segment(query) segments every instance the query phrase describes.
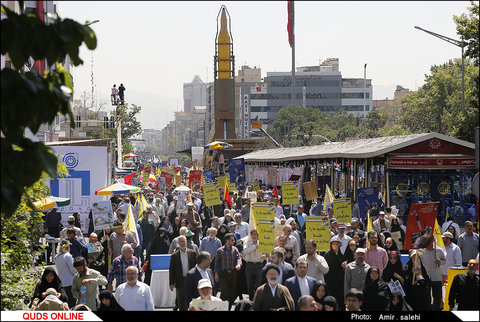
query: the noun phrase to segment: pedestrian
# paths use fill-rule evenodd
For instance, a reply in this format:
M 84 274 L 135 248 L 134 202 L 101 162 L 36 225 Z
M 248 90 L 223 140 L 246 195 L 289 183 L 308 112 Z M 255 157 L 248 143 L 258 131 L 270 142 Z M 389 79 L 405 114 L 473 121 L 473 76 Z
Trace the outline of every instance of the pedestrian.
M 417 249 L 412 249 L 409 253 L 410 258 L 404 268 L 405 274 L 404 291 L 406 295 L 405 298 L 406 302 L 409 303 L 414 311 L 427 311 L 431 310 L 430 280 L 426 270 L 420 258 L 421 254 Z
M 117 99 L 118 89 L 116 88 L 116 84 L 114 84 L 111 90 L 111 98 L 112 104 L 116 105 L 117 103 Z
M 197 290 L 197 292 L 199 295 L 196 299 L 208 301 L 220 302 L 223 301 L 219 298 L 212 295 L 212 293 L 213 287 L 210 279 L 206 278 L 199 280 L 196 286 Z M 194 306 L 193 305 L 192 301 L 190 301 L 188 311 L 194 311 L 196 310 Z
M 405 280 L 405 275 L 402 264 L 400 258 L 400 252 L 393 251 L 389 253 L 389 261 L 383 271 L 382 275 L 382 279 L 387 285 L 392 282 L 399 280 L 402 285 L 404 284 Z
M 422 248 L 418 250 L 421 254 L 421 260 L 423 264 L 430 279 L 431 296 L 433 296 L 432 311 L 439 311 L 443 310 L 443 306 L 442 289 L 443 285 L 442 272 L 442 268 L 447 262 L 445 253 L 441 248 L 435 245 L 435 248 Z
M 397 246 L 396 243 L 392 237 L 387 237 L 385 240 L 385 250 L 387 251 L 387 255 L 388 254 L 393 251 L 399 251 Z
M 103 275 L 106 276 L 106 269 L 107 271 L 106 262 L 104 256 L 104 249 L 102 243 L 98 239 L 98 235 L 94 232 L 90 234 L 89 243 L 87 246 L 88 253 L 87 258 L 87 263 L 88 267 L 98 271 Z
M 55 267 L 66 294 L 68 298 L 67 300 L 69 308 L 72 308 L 75 304 L 75 300 L 73 296 L 71 291 L 73 278 L 77 272 L 73 265 L 74 260 L 72 256 L 69 251 L 70 244 L 67 240 L 63 240 L 60 244 L 60 249 L 55 259 Z
M 340 311 L 340 308 L 337 301 L 335 297 L 331 296 L 326 296 L 324 299 L 322 307 L 323 307 L 322 311 Z
M 292 232 L 291 234 L 296 238 L 299 249 L 299 251 L 301 255 L 305 254 L 305 237 L 304 239 L 305 231 L 298 229 L 296 222 L 290 218 L 286 220 L 285 224 L 290 224 L 291 228 L 292 228 Z M 282 215 L 281 214 L 281 218 L 286 216 Z M 293 252 L 293 249 L 291 246 L 292 250 Z M 287 222 L 290 221 L 289 223 Z M 293 262 L 293 257 L 292 260 Z
M 355 261 L 348 264 L 345 269 L 344 290 L 345 294 L 347 294 L 348 290 L 354 288 L 358 290 L 363 290 L 368 270 L 370 269 L 370 265 L 364 261 L 365 251 L 363 248 L 358 248 L 355 253 Z
M 126 281 L 126 268 L 129 266 L 136 266 L 140 273 L 140 268 L 139 259 L 134 256 L 134 250 L 130 244 L 124 244 L 121 250 L 122 254 L 118 256 L 113 260 L 107 277 L 108 281 L 107 289 L 113 292 L 113 281 L 115 280 L 117 287 Z
M 123 84 L 120 84 L 119 88 L 118 89 L 118 94 L 120 99 L 120 103 L 123 104 L 124 104 L 124 91 L 126 90 Z
M 338 303 L 342 303 L 344 296 L 345 269 L 347 264 L 340 250 L 342 243 L 338 236 L 333 236 L 330 241 L 330 249 L 325 255 L 325 259 L 328 265 L 329 269 L 328 273 L 325 276 L 325 281 L 330 291 L 331 295 L 335 297 Z
M 251 202 L 250 198 L 244 198 L 245 203 L 242 207 L 241 209 L 242 221 L 248 223 L 249 223 L 250 215 Z
M 229 301 L 229 311 L 233 303 L 236 295 L 237 273 L 241 268 L 242 262 L 242 257 L 236 246 L 234 246 L 236 242 L 233 234 L 225 234 L 225 245 L 218 249 L 217 252 L 215 264 L 215 282 L 220 283 L 221 295 L 221 299 Z
M 60 235 L 60 239 L 63 239 L 67 237 L 67 231 L 70 230 L 74 230 L 77 237 L 81 238 L 82 236 L 83 238 L 83 234 L 81 230 L 81 229 L 76 226 L 75 225 L 75 217 L 73 216 L 69 216 L 67 220 L 68 225 L 61 230 Z
M 47 289 L 52 288 L 56 290 L 56 292 L 62 295 L 58 298 L 63 302 L 68 302 L 68 297 L 64 289 L 61 281 L 54 268 L 50 267 L 46 267 L 42 274 L 41 280 L 36 284 L 30 306 L 32 306 L 35 300 L 37 299 L 37 304 L 40 304 L 46 298 L 47 294 Z
M 140 258 L 143 263 L 145 262 L 143 256 L 145 249 L 148 252 L 151 246 L 153 240 L 155 236 L 156 230 L 155 225 L 153 220 L 147 217 L 142 217 L 142 219 L 141 219 L 139 224 L 141 228 L 143 240 L 141 250 L 141 256 Z M 167 218 L 168 221 L 168 217 L 163 217 Z
M 377 267 L 371 266 L 368 271 L 363 290 L 363 297 L 364 295 L 363 303 L 361 309 L 363 311 L 384 311 L 388 305 L 389 297 L 388 299 L 389 292 L 389 288 L 381 278 Z
M 373 230 L 374 230 L 379 234 L 385 231 L 389 230 L 390 226 L 390 221 L 385 218 L 385 213 L 383 210 L 379 210 L 379 215 L 377 219 L 373 221 L 372 226 Z
M 185 290 L 186 302 L 190 303 L 192 299 L 200 296 L 198 286 L 199 281 L 203 279 L 207 279 L 210 281 L 212 290 L 214 289 L 214 276 L 213 272 L 210 267 L 212 260 L 209 252 L 201 251 L 197 257 L 197 263 L 194 268 L 190 269 L 187 273 L 184 286 Z
M 242 221 L 242 214 L 240 213 L 235 213 L 234 218 L 236 225 L 235 232 L 238 233 L 238 234 L 240 238 L 238 239 L 241 239 L 248 236 L 249 234 L 249 226 L 247 222 Z
M 218 229 L 217 237 L 221 242 L 223 246 L 225 243 L 225 236 L 228 232 L 229 234 L 229 229 L 227 225 L 223 224 L 221 224 Z
M 378 244 L 378 235 L 377 231 L 373 230 L 367 233 L 367 235 L 370 246 L 367 246 L 365 254 L 365 262 L 369 264 L 370 266 L 374 266 L 378 268 L 380 272 L 380 276 L 382 274 L 384 269 L 388 262 L 388 255 L 385 249 L 381 248 Z
M 323 281 L 319 280 L 317 280 L 314 285 L 311 294 L 315 301 L 317 303 L 322 306 L 324 305 L 324 301 L 326 297 L 330 295 L 327 284 Z
M 112 257 L 114 259 L 122 255 L 122 248 L 125 241 L 134 249 L 137 245 L 137 241 L 134 234 L 130 231 L 125 231 L 123 224 L 118 220 L 114 222 L 113 227 L 114 231 L 111 235 L 109 239 L 108 248 L 109 253 Z
M 295 311 L 295 303 L 287 287 L 279 283 L 280 268 L 276 265 L 272 263 L 268 263 L 265 267 L 266 282 L 257 288 L 253 299 L 254 305 L 254 311 Z
M 199 252 L 203 251 L 207 251 L 210 255 L 212 260 L 210 267 L 213 271 L 214 267 L 214 264 L 217 250 L 221 247 L 222 247 L 222 243 L 219 238 L 215 237 L 217 236 L 217 229 L 214 227 L 209 227 L 206 232 L 206 236 L 202 239 L 201 244 L 200 242 Z
M 398 292 L 394 292 L 396 293 L 390 293 L 389 300 L 386 311 L 413 311 L 412 307 L 406 302 L 402 294 Z
M 201 230 L 201 219 L 197 211 L 193 209 L 195 205 L 192 201 L 187 204 L 187 210 L 180 215 L 180 219 L 185 219 L 190 225 L 191 229 L 190 229 L 194 234 L 194 243 L 196 244 L 200 244 L 199 237 Z
M 184 284 L 186 276 L 189 270 L 193 268 L 196 264 L 196 260 L 197 256 L 196 252 L 192 250 L 187 248 L 187 240 L 185 236 L 178 236 L 178 244 L 179 248 L 173 252 L 170 259 L 169 276 L 169 286 L 171 291 L 176 290 L 176 307 L 181 311 L 186 311 L 188 307 L 188 303 L 186 301 Z
M 300 255 L 300 250 L 298 245 L 297 240 L 292 234 L 293 229 L 292 228 L 289 224 L 286 224 L 283 228 L 283 236 L 285 237 L 286 241 L 286 247 L 292 247 L 293 251 L 293 263 L 297 260 Z M 278 246 L 278 241 L 279 237 L 278 235 L 275 239 L 275 246 Z
M 306 260 L 308 264 L 308 268 L 307 275 L 313 278 L 317 281 L 325 281 L 324 275 L 329 272 L 329 266 L 325 258 L 317 253 L 316 249 L 318 244 L 313 240 L 308 240 L 305 246 L 306 254 L 300 256 L 297 261 L 301 259 Z M 342 278 L 343 281 L 343 275 Z
M 152 241 L 149 249 L 147 249 L 146 260 L 144 265 L 145 269 L 145 274 L 144 283 L 150 285 L 152 272 L 151 265 L 151 255 L 168 254 L 170 243 L 166 229 L 160 226 L 159 228 L 155 233 L 154 237 Z
M 361 311 L 361 307 L 363 303 L 363 292 L 355 288 L 351 288 L 345 292 L 345 310 L 348 311 Z
M 279 269 L 280 274 L 278 280 L 279 284 L 285 285 L 285 281 L 291 277 L 295 276 L 295 269 L 291 265 L 284 262 L 284 258 L 285 254 L 283 250 L 278 249 L 274 249 L 270 255 L 270 263 L 277 265 Z M 266 266 L 262 270 L 262 277 L 261 284 L 267 283 L 266 274 Z
M 315 279 L 307 275 L 308 269 L 308 263 L 306 259 L 298 259 L 295 264 L 295 268 L 296 276 L 290 278 L 285 281 L 285 285 L 289 290 L 295 303 L 295 310 L 299 312 L 298 300 L 301 296 L 306 295 L 310 295 L 312 291 L 314 285 L 316 281 Z
M 102 290 L 99 295 L 99 299 L 100 303 L 97 308 L 97 311 L 125 311 L 122 306 L 118 304 L 113 293 L 107 290 Z
M 138 267 L 134 266 L 130 266 L 126 268 L 126 282 L 117 286 L 115 293 L 115 298 L 120 306 L 126 311 L 154 311 L 155 307 L 153 297 L 149 286 L 146 284 L 138 280 L 139 272 Z
M 355 252 L 358 247 L 358 246 L 357 242 L 353 239 L 349 241 L 348 244 L 347 248 L 345 250 L 344 255 L 344 259 L 346 262 L 348 264 L 354 261 L 355 259 Z
M 45 220 L 44 224 L 45 234 L 54 238 L 59 238 L 59 234 L 63 227 L 61 223 L 61 218 L 62 220 L 61 214 L 56 208 L 52 208 L 52 210 L 45 215 Z M 50 257 L 52 252 L 53 247 L 57 247 L 55 243 L 48 243 L 47 252 L 47 264 L 52 264 L 52 261 L 50 261 Z
M 344 223 L 339 223 L 337 226 L 337 232 L 338 232 L 337 236 L 341 243 L 340 251 L 343 255 L 344 254 L 347 247 L 348 247 L 348 242 L 353 239 L 349 236 L 345 234 L 346 228 L 346 224 Z
M 83 237 L 77 237 L 75 230 L 71 229 L 67 231 L 67 236 L 65 240 L 68 240 L 70 244 L 70 252 L 73 258 L 80 257 L 86 257 L 87 251 L 87 249 L 85 241 Z
M 458 305 L 458 310 L 478 311 L 480 307 L 479 290 L 479 276 L 475 273 L 479 270 L 479 265 L 478 261 L 474 259 L 470 259 L 467 264 L 468 269 L 466 273 L 462 273 L 455 276 L 451 285 L 448 299 L 448 303 L 450 307 L 450 310 L 454 310 L 455 306 Z
M 107 285 L 107 280 L 105 276 L 101 275 L 98 271 L 88 268 L 85 258 L 81 257 L 74 258 L 74 266 L 77 272 L 74 277 L 72 283 L 72 291 L 73 297 L 77 300 L 76 304 L 84 304 L 88 306 L 91 310 L 96 310 L 98 303 L 99 285 Z
M 246 262 L 245 276 L 247 284 L 249 299 L 253 299 L 256 290 L 260 284 L 262 272 L 263 263 L 265 256 L 259 252 L 259 247 L 258 232 L 256 229 L 252 229 L 247 240 L 244 248 L 242 254 Z
M 479 252 L 479 235 L 473 231 L 473 223 L 470 221 L 465 221 L 465 231 L 458 238 L 458 242 L 457 244 L 461 251 L 462 257 L 462 265 L 467 267 L 469 259 L 475 259 Z
M 31 310 L 34 311 L 69 311 L 68 303 L 64 302 L 60 300 L 61 294 L 57 292 L 54 288 L 48 288 L 45 293 L 46 295 L 45 299 L 40 303 L 37 297 L 33 302 Z
M 442 239 L 445 246 L 446 258 L 447 261 L 445 265 L 442 266 L 442 279 L 443 281 L 447 280 L 448 276 L 448 267 L 458 266 L 462 265 L 462 257 L 460 248 L 453 242 L 453 236 L 451 232 L 446 231 L 442 235 Z
M 321 310 L 319 306 L 315 301 L 311 295 L 303 295 L 298 299 L 298 303 L 299 311 L 319 311 Z

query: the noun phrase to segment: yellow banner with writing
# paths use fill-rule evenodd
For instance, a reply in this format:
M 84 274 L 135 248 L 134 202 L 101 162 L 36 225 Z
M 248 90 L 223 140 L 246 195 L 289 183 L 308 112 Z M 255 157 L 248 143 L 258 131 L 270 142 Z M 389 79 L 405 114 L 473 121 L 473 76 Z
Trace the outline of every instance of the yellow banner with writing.
M 351 222 L 352 215 L 350 199 L 335 199 L 333 202 L 334 216 L 337 220 L 338 223 L 347 223 Z
M 258 202 L 253 204 L 251 210 L 252 210 L 254 222 L 258 232 L 259 238 L 259 253 L 271 253 L 275 246 L 275 230 L 274 211 L 274 207 L 273 203 L 266 203 Z
M 326 216 L 306 216 L 306 240 L 314 240 L 317 244 L 316 251 L 326 251 L 330 250 L 330 241 L 329 218 Z
M 295 181 L 285 181 L 287 182 L 282 182 L 282 194 L 281 203 L 284 205 L 292 205 L 297 204 L 299 203 L 298 192 L 298 183 Z
M 218 187 L 216 187 L 214 183 L 208 183 L 210 184 L 205 184 L 203 187 L 203 191 L 205 202 L 205 206 L 209 207 L 211 206 L 218 205 L 222 204 L 220 197 L 220 193 Z

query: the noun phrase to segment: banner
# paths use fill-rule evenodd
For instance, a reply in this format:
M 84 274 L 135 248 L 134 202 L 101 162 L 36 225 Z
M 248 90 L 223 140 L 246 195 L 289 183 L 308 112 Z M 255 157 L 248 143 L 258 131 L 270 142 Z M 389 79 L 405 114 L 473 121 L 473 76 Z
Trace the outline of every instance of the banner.
M 108 201 L 101 201 L 93 203 L 92 212 L 93 219 L 94 223 L 94 230 L 98 231 L 105 229 L 113 229 L 113 222 L 114 222 L 112 205 L 110 200 Z
M 435 226 L 435 220 L 437 215 L 439 202 L 431 202 L 433 203 L 413 204 L 411 205 L 407 221 L 407 224 L 405 236 L 404 249 L 407 250 L 414 248 L 417 238 L 421 238 L 416 242 L 419 244 L 419 248 L 433 248 L 433 237 Z M 430 235 L 432 236 L 432 240 L 427 246 L 425 242 L 428 239 L 429 235 L 424 236 L 426 227 L 430 227 Z
M 221 176 L 223 177 L 218 177 L 217 180 L 217 186 L 224 189 L 225 185 L 226 180 L 229 184 L 230 183 L 229 178 L 225 176 Z
M 335 199 L 333 202 L 334 216 L 337 220 L 338 223 L 350 223 L 351 221 L 352 216 L 351 205 L 350 199 Z
M 176 186 L 180 186 L 182 182 L 182 176 L 180 174 L 176 174 L 171 176 L 175 177 L 174 178 L 174 183 Z
M 274 207 L 273 203 L 256 202 L 252 204 L 251 212 L 253 215 L 254 223 L 259 235 L 259 253 L 271 253 L 275 246 L 275 230 L 274 211 Z
M 230 182 L 235 184 L 238 189 L 244 189 L 245 181 L 245 166 L 244 159 L 242 158 L 240 159 L 230 159 L 229 162 L 229 168 Z
M 203 157 L 204 150 L 205 150 L 203 146 L 197 147 L 192 146 L 191 148 L 192 154 L 192 159 L 193 161 L 197 160 L 201 161 Z
M 220 198 L 220 194 L 219 190 L 214 183 L 208 183 L 203 186 L 203 192 L 205 204 L 208 207 L 216 205 L 221 205 L 222 203 L 221 199 Z
M 294 181 L 285 181 L 287 182 L 282 182 L 282 200 L 281 198 L 282 205 L 292 205 L 297 204 L 299 203 L 298 192 L 298 183 Z
M 368 210 L 373 203 L 380 204 L 380 201 L 378 197 L 378 188 L 374 187 L 370 187 L 368 188 L 358 189 L 358 203 L 360 215 L 361 218 L 365 218 L 366 215 Z
M 165 178 L 165 182 L 169 187 L 172 183 L 173 177 L 173 174 L 170 173 L 165 171 L 163 171 L 162 170 L 160 178 L 161 177 Z
M 203 176 L 205 184 L 206 183 L 213 182 L 213 171 L 203 171 Z
M 311 181 L 307 182 L 304 182 L 303 185 L 304 191 L 306 198 L 307 201 L 314 200 L 318 197 L 317 189 L 315 181 Z
M 171 167 L 179 166 L 178 165 L 178 159 L 174 158 L 170 158 L 172 159 L 169 159 L 169 163 Z
M 202 175 L 202 171 L 200 170 L 191 170 L 189 173 L 189 187 L 193 190 L 197 190 L 201 187 Z
M 306 241 L 310 240 L 314 240 L 317 244 L 316 251 L 326 251 L 330 250 L 330 233 L 329 218 L 326 216 L 306 216 Z
M 327 183 L 325 191 L 324 204 L 324 211 L 327 212 L 327 210 L 332 204 L 335 199 L 333 194 Z

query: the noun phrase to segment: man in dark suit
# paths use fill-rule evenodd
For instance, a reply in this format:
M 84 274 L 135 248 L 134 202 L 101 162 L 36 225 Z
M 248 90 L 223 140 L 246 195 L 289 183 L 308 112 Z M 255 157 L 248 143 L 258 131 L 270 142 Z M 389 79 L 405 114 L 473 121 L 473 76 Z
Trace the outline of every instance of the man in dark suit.
M 295 268 L 296 276 L 289 278 L 285 281 L 285 285 L 289 290 L 295 303 L 295 310 L 298 311 L 300 310 L 298 303 L 299 298 L 304 295 L 310 295 L 315 284 L 316 279 L 306 275 L 308 270 L 308 262 L 304 259 L 298 259 L 295 264 Z
M 197 253 L 191 249 L 187 249 L 186 245 L 187 243 L 186 237 L 182 235 L 178 239 L 177 243 L 179 247 L 171 256 L 169 271 L 169 282 L 170 290 L 176 289 L 176 305 L 180 311 L 187 311 L 188 307 L 188 303 L 185 296 L 184 285 L 185 278 L 189 270 L 193 268 L 196 263 Z
M 270 262 L 278 266 L 280 271 L 279 280 L 279 284 L 285 285 L 285 281 L 289 278 L 295 276 L 295 269 L 289 264 L 284 262 L 284 257 L 285 255 L 283 251 L 279 249 L 275 249 L 277 250 L 272 251 L 270 258 Z M 266 274 L 266 265 L 262 270 L 261 284 L 267 283 Z
M 199 280 L 204 279 L 209 279 L 212 285 L 212 289 L 214 289 L 214 275 L 210 267 L 212 261 L 210 253 L 206 251 L 202 251 L 198 253 L 197 261 L 197 265 L 193 268 L 189 270 L 185 278 L 184 288 L 185 288 L 186 303 L 190 303 L 191 300 L 200 296 L 198 289 L 198 284 Z
M 287 287 L 279 284 L 279 279 L 280 269 L 277 265 L 270 263 L 265 266 L 266 278 L 267 282 L 258 287 L 253 298 L 253 307 L 254 311 L 295 311 L 295 304 L 291 295 Z

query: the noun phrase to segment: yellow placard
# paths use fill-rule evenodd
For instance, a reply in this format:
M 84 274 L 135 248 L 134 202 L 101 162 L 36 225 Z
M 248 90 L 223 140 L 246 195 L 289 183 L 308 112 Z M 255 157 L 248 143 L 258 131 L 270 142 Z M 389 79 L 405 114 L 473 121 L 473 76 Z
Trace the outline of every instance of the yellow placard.
M 216 187 L 214 183 L 209 183 L 211 184 L 205 184 L 203 187 L 203 191 L 205 202 L 205 206 L 209 207 L 211 206 L 218 205 L 222 204 L 220 197 L 220 193 L 218 188 Z
M 258 180 L 255 179 L 253 185 L 253 187 L 254 191 L 258 191 L 260 190 L 260 186 Z
M 309 182 L 305 182 L 303 183 L 303 187 L 306 198 L 307 201 L 314 200 L 318 197 L 318 195 L 316 183 L 315 181 L 311 181 Z
M 285 182 L 282 182 L 282 197 L 281 201 L 283 205 L 291 205 L 298 204 L 299 201 L 298 196 L 298 186 L 297 182 L 293 181 L 289 181 Z
M 235 191 L 236 189 L 235 183 L 228 183 L 228 186 L 229 192 L 231 191 Z
M 316 251 L 326 251 L 330 250 L 330 239 L 329 220 L 327 216 L 306 216 L 306 240 L 314 240 L 317 244 Z
M 182 176 L 177 174 L 174 175 L 175 184 L 176 186 L 180 186 L 182 181 Z
M 333 203 L 334 215 L 334 216 L 337 220 L 338 223 L 347 223 L 351 222 L 352 215 L 350 199 L 335 199 Z
M 225 187 L 225 182 L 230 183 L 230 181 L 228 177 L 224 176 L 220 177 L 218 177 L 217 180 L 217 186 L 223 188 Z M 229 191 L 230 190 L 230 186 L 228 186 Z
M 253 219 L 259 235 L 259 253 L 269 253 L 274 250 L 275 244 L 274 245 L 275 238 L 275 230 L 274 211 L 274 207 L 273 203 L 268 203 L 258 202 L 253 204 L 251 209 L 251 213 L 253 213 Z

